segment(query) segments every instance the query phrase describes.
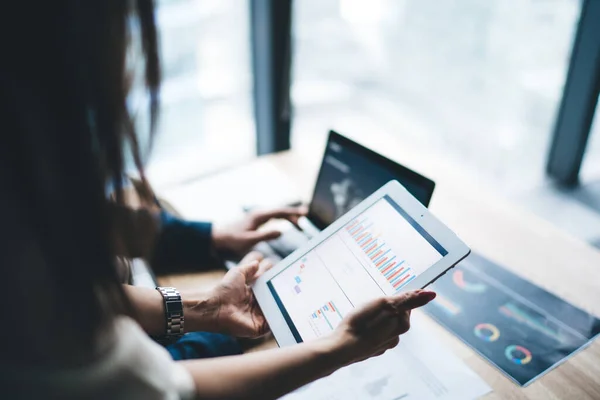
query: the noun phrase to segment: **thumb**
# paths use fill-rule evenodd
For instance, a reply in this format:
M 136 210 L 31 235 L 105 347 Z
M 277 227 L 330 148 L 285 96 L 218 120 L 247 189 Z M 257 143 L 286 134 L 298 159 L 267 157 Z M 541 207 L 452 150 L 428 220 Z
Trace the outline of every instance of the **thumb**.
M 240 266 L 234 269 L 236 271 L 242 274 L 247 284 L 253 282 L 255 276 L 259 268 L 259 262 L 257 261 L 253 261 L 251 262 Z
M 262 241 L 266 241 L 275 239 L 281 236 L 281 232 L 276 230 L 266 230 L 262 231 L 249 231 L 244 233 L 244 237 L 248 244 L 252 246 Z
M 241 265 L 247 264 L 252 262 L 253 261 L 258 261 L 259 263 L 264 259 L 264 255 L 261 252 L 253 250 L 255 251 L 251 251 L 244 256 L 239 262 L 238 264 Z

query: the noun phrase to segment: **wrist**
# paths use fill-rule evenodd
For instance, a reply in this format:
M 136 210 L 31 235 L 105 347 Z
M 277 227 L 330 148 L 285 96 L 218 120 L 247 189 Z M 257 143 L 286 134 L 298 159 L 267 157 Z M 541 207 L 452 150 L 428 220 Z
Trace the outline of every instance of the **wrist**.
M 227 250 L 228 234 L 217 227 L 213 227 L 211 236 L 213 248 L 218 252 L 222 252 Z
M 205 331 L 214 331 L 217 324 L 217 319 L 219 312 L 220 305 L 217 297 L 212 295 L 210 291 L 200 292 L 202 291 L 186 291 L 181 293 L 183 307 L 183 311 L 186 324 L 186 332 Z
M 185 327 L 185 322 L 183 314 L 183 304 L 180 293 L 176 288 L 170 287 L 163 287 L 159 286 L 155 289 L 160 293 L 163 298 L 165 326 L 165 339 L 176 340 L 183 335 Z
M 352 363 L 353 359 L 351 355 L 349 343 L 341 334 L 334 332 L 334 333 L 321 338 L 313 342 L 315 346 L 316 357 L 319 358 L 320 362 L 329 369 L 334 370 L 348 365 Z

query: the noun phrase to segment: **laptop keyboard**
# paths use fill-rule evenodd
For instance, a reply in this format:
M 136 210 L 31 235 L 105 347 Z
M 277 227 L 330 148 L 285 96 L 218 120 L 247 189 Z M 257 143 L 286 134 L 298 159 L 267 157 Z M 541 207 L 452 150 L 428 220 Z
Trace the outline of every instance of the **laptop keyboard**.
M 309 239 L 306 234 L 296 229 L 289 229 L 291 230 L 284 231 L 280 237 L 268 242 L 269 247 L 277 254 L 281 257 L 284 258 L 306 243 L 307 243 Z

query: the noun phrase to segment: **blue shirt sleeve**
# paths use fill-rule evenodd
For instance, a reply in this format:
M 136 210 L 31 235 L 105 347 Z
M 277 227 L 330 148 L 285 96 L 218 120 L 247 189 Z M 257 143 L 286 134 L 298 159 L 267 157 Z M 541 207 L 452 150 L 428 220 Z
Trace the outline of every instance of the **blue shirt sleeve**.
M 197 271 L 207 269 L 214 264 L 216 260 L 212 246 L 212 223 L 187 221 L 176 217 L 162 210 L 160 215 L 161 225 L 161 231 L 156 242 L 152 264 L 156 273 L 167 272 L 174 272 L 171 268 L 176 268 L 179 270 L 193 270 Z

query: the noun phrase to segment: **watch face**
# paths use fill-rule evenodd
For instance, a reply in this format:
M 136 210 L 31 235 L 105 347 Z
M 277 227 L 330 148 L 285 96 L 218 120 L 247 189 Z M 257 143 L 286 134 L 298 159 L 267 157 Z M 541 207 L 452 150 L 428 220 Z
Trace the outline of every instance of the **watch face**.
M 181 299 L 180 297 L 176 299 L 173 299 L 175 300 L 169 299 L 170 300 L 165 299 L 165 308 L 167 313 L 171 315 L 175 315 L 179 316 L 183 315 L 183 308 Z

